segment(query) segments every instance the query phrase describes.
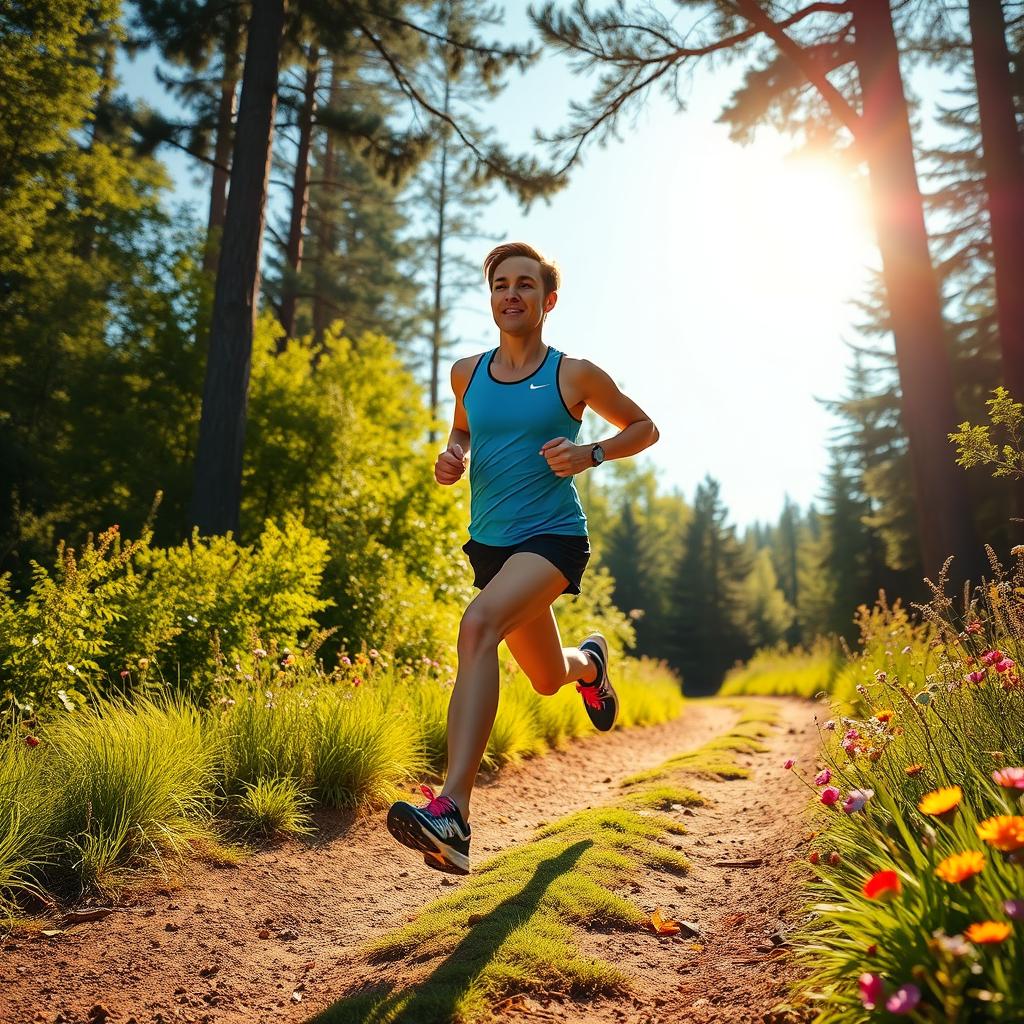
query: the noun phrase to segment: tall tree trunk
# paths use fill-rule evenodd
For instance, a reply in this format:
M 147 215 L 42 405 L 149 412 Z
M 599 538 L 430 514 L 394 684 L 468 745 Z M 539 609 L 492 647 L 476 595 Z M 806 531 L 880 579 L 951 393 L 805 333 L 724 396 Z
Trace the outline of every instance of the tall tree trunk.
M 333 212 L 327 204 L 321 203 L 318 213 L 316 226 L 317 258 L 321 267 L 325 267 L 334 247 Z M 312 318 L 314 338 L 317 346 L 321 347 L 332 315 L 319 284 L 314 289 Z M 326 128 L 324 142 L 321 191 L 332 189 L 335 170 L 335 140 L 332 132 Z M 337 57 L 332 62 L 332 68 L 328 103 L 332 109 L 336 108 L 340 95 L 340 82 Z
M 294 335 L 298 285 L 298 276 L 301 271 L 303 243 L 309 200 L 309 162 L 311 134 L 316 104 L 316 94 L 319 59 L 316 48 L 311 46 L 305 76 L 302 107 L 299 118 L 299 137 L 293 178 L 291 210 L 286 252 L 286 262 L 280 318 L 286 336 L 278 341 L 279 351 L 283 349 L 288 339 Z
M 446 224 L 448 139 L 446 130 L 441 143 L 437 216 L 437 231 L 435 249 L 435 268 L 434 299 L 432 321 L 430 397 L 431 416 L 436 419 L 438 415 L 439 403 L 439 371 L 442 341 L 443 306 L 442 302 L 444 259 L 444 248 Z M 447 115 L 449 111 L 450 95 L 450 76 L 446 74 L 443 111 Z M 437 430 L 430 429 L 430 442 L 434 443 L 437 438 Z
M 214 164 L 212 176 L 206 245 L 204 252 L 204 270 L 211 274 L 215 272 L 218 260 L 220 236 L 223 230 L 226 215 L 232 145 L 233 118 L 235 113 L 239 60 L 239 37 L 237 25 L 231 24 L 224 42 L 223 67 L 214 152 Z
M 253 5 L 249 23 L 239 111 L 232 157 L 233 179 L 229 193 L 215 289 L 190 518 L 203 534 L 237 533 L 240 513 L 242 465 L 251 356 L 260 281 L 260 260 L 270 166 L 285 0 L 261 0 Z
M 947 436 L 957 425 L 950 357 L 946 343 L 939 287 L 931 260 L 895 34 L 888 0 L 860 0 L 853 6 L 856 60 L 862 97 L 862 141 L 867 159 L 873 207 L 902 395 L 901 414 L 909 445 L 923 568 L 933 580 L 946 557 L 956 556 L 950 576 L 955 582 L 971 577 L 976 583 L 985 564 L 973 530 L 965 476 L 950 453 Z
M 1017 401 L 1024 400 L 1024 160 L 1017 123 L 1004 16 L 1000 0 L 969 0 L 968 6 L 974 69 L 978 95 L 982 140 L 982 152 L 995 267 L 995 287 L 1004 384 Z

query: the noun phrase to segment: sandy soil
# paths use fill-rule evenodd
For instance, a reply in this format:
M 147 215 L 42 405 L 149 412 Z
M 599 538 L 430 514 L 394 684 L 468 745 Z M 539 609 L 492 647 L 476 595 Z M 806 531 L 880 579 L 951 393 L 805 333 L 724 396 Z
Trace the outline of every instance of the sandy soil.
M 416 857 L 393 842 L 379 812 L 368 816 L 321 815 L 319 834 L 311 841 L 286 843 L 254 855 L 238 868 L 190 867 L 187 877 L 124 902 L 101 920 L 69 924 L 62 917 L 47 925 L 63 931 L 50 938 L 25 928 L 0 945 L 0 1020 L 3 1024 L 113 1022 L 124 1024 L 303 1022 L 347 993 L 359 972 L 361 943 L 408 921 L 417 909 L 460 881 L 429 870 Z M 786 756 L 814 757 L 813 705 L 776 699 L 783 720 L 767 754 L 740 758 L 755 770 L 752 779 L 698 784 L 714 805 L 681 813 L 691 832 L 677 841 L 695 867 L 686 879 L 657 874 L 642 880 L 631 896 L 647 910 L 659 906 L 695 926 L 697 937 L 589 932 L 581 940 L 586 951 L 617 962 L 634 976 L 634 998 L 583 1005 L 552 999 L 513 1000 L 500 1010 L 507 1020 L 654 1022 L 682 1019 L 695 1023 L 764 1021 L 783 993 L 786 930 L 799 912 L 792 877 L 806 829 L 801 820 L 807 792 L 780 766 Z M 729 730 L 737 714 L 723 705 L 690 703 L 681 719 L 661 726 L 594 735 L 561 750 L 479 780 L 472 811 L 474 860 L 528 839 L 533 828 L 570 811 L 611 800 L 620 779 Z M 727 862 L 757 860 L 756 867 L 720 866 Z

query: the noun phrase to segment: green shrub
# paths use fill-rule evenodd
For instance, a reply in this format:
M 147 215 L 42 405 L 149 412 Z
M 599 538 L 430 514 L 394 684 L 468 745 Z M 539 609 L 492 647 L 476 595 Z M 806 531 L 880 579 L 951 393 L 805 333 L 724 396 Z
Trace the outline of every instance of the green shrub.
M 272 778 L 261 778 L 254 783 L 247 784 L 233 806 L 234 817 L 243 832 L 264 837 L 283 835 L 303 835 L 312 832 L 311 818 L 305 809 L 310 803 L 309 797 L 304 794 L 295 779 L 284 777 Z

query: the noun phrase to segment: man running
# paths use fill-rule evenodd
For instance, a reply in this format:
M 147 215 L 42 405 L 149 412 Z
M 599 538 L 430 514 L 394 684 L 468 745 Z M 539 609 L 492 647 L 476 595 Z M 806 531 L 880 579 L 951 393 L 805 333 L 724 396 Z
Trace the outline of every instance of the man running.
M 498 646 L 502 638 L 537 692 L 548 697 L 574 681 L 590 718 L 599 731 L 613 728 L 619 703 L 609 677 L 607 640 L 593 632 L 577 647 L 563 647 L 551 605 L 563 593 L 577 594 L 590 554 L 585 515 L 572 477 L 603 462 L 635 455 L 653 444 L 660 434 L 650 418 L 619 389 L 607 373 L 586 359 L 570 358 L 542 340 L 545 319 L 558 302 L 559 269 L 525 243 L 508 243 L 491 250 L 484 262 L 493 318 L 499 330 L 498 348 L 456 361 L 450 374 L 455 400 L 454 422 L 446 450 L 435 461 L 435 479 L 450 486 L 463 477 L 470 448 L 471 523 L 465 547 L 480 591 L 462 616 L 458 639 L 458 669 L 447 717 L 448 766 L 441 794 L 421 786 L 429 802 L 421 808 L 400 800 L 388 810 L 387 828 L 403 844 L 423 854 L 427 866 L 457 874 L 469 873 L 470 795 L 494 722 L 499 698 Z M 619 429 L 617 434 L 596 444 L 576 444 L 586 407 Z

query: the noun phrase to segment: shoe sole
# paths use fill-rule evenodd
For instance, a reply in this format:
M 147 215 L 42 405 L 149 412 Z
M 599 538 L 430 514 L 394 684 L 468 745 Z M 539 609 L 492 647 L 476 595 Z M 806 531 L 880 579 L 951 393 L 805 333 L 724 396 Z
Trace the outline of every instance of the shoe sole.
M 469 857 L 452 848 L 427 832 L 415 817 L 405 811 L 399 806 L 390 808 L 387 818 L 387 828 L 394 838 L 403 845 L 424 855 L 425 864 L 434 869 L 454 874 L 469 875 Z
M 619 711 L 619 700 L 617 694 L 611 682 L 608 666 L 609 662 L 607 641 L 603 635 L 595 632 L 591 634 L 581 642 L 580 647 L 589 642 L 596 643 L 600 649 L 604 667 L 605 681 L 614 698 L 615 712 L 611 724 L 606 728 L 598 731 L 609 731 L 614 727 Z

